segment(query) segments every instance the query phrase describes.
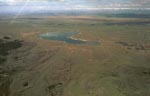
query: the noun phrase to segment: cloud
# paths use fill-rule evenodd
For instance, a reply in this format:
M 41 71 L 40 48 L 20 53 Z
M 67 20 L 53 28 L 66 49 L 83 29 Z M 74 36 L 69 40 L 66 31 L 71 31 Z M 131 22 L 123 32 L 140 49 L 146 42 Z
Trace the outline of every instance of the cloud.
M 117 5 L 115 4 L 125 5 L 130 4 L 128 5 L 134 4 L 138 4 L 143 6 L 146 5 L 150 4 L 150 0 L 0 0 L 0 2 L 6 3 L 11 5 L 20 4 L 26 2 L 35 3 L 40 2 L 55 3 L 53 2 L 57 3 L 55 2 L 65 4 L 70 4 L 74 5 L 78 4 L 82 5 L 80 4 L 85 5 L 91 5 L 95 6 L 96 4 L 96 6 L 100 5 L 98 6 L 106 5 L 104 6 L 109 5 L 114 5 L 112 4 Z
M 150 8 L 150 0 L 0 0 L 0 12 L 11 11 L 15 11 L 17 12 L 18 10 L 23 12 L 24 11 L 29 11 L 27 10 L 34 11 L 38 11 L 57 10 L 69 10 L 73 9 L 80 10 L 107 10 L 116 9 L 116 10 L 120 9 L 124 10 L 129 9 L 139 9 L 143 8 L 148 9 Z

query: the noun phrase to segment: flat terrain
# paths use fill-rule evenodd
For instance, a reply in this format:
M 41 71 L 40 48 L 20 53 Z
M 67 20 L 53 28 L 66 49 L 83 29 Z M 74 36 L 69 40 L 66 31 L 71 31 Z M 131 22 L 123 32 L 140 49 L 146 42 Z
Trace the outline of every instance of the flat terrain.
M 12 49 L 6 50 L 7 56 L 0 55 L 0 61 L 2 57 L 2 61 L 0 63 L 0 96 L 149 96 L 150 94 L 150 35 L 150 19 L 136 18 L 114 18 L 110 17 L 88 16 L 50 16 L 46 17 L 34 16 L 22 16 L 22 17 L 11 19 L 13 18 L 1 17 L 0 22 L 0 38 L 2 41 L 0 47 L 4 49 L 1 45 L 9 46 Z M 48 32 L 81 32 L 78 34 L 73 36 L 73 38 L 86 40 L 93 41 L 100 41 L 100 45 L 93 45 L 71 44 L 59 41 L 48 40 L 39 38 L 39 34 L 46 33 Z M 21 45 L 14 48 L 11 43 L 17 41 L 17 45 Z

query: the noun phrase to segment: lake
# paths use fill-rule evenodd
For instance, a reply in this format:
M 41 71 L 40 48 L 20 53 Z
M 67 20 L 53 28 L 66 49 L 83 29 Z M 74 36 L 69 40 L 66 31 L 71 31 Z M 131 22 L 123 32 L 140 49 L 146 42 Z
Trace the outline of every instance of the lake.
M 90 41 L 78 39 L 72 38 L 73 35 L 79 34 L 79 32 L 47 32 L 49 33 L 44 33 L 39 35 L 40 38 L 45 39 L 59 41 L 61 41 L 72 44 L 83 44 L 92 45 L 96 45 L 100 43 L 101 42 L 95 41 Z

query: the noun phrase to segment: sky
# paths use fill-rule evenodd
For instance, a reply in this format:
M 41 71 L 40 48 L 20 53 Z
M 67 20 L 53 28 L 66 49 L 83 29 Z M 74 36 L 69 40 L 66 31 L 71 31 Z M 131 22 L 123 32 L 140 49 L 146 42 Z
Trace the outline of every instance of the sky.
M 150 10 L 150 0 L 0 0 L 0 13 L 11 12 L 28 12 L 32 11 L 34 12 L 39 11 L 43 11 L 60 10 L 120 10 L 118 9 L 124 10 L 128 9 L 145 10 Z

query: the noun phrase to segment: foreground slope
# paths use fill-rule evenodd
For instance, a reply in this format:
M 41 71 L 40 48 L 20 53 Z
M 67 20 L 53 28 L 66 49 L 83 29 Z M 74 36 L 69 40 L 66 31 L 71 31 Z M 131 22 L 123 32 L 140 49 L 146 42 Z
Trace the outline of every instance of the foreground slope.
M 12 39 L 23 40 L 22 45 L 19 49 L 11 50 L 8 56 L 6 61 L 0 65 L 4 71 L 0 73 L 0 91 L 0 95 L 5 96 L 102 96 L 149 96 L 150 76 L 150 31 L 149 33 L 150 28 L 149 19 L 127 18 L 114 18 L 81 16 L 76 17 L 72 16 L 65 17 L 67 16 L 33 17 L 33 18 L 25 16 L 20 18 L 14 19 L 9 18 L 0 20 L 0 34 L 1 38 L 8 36 Z M 87 40 L 99 41 L 102 42 L 98 45 L 94 45 L 70 44 L 64 42 L 58 41 L 46 40 L 39 38 L 39 34 L 49 32 L 79 32 L 81 33 L 74 36 L 72 38 Z

